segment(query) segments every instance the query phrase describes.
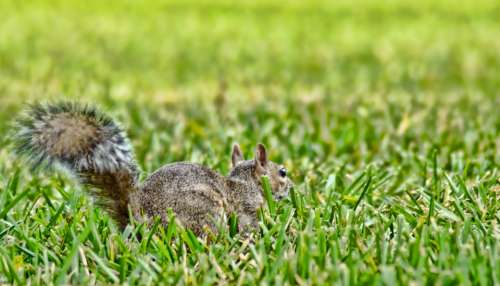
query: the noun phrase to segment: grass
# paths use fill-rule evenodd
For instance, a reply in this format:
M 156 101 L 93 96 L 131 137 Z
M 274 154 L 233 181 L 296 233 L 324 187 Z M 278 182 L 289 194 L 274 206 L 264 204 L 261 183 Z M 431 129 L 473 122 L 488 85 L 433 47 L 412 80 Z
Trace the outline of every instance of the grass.
M 350 2 L 244 1 L 17 1 L 0 1 L 0 143 L 0 284 L 216 284 L 383 284 L 498 285 L 500 281 L 500 228 L 499 133 L 500 39 L 499 4 L 495 1 L 369 1 Z M 229 227 L 209 244 L 173 223 L 167 228 L 132 225 L 121 233 L 106 214 L 96 207 L 70 177 L 61 172 L 32 172 L 14 157 L 9 146 L 9 123 L 26 101 L 64 98 L 96 103 L 122 122 L 131 138 L 144 175 L 169 162 L 186 160 L 203 163 L 225 174 L 229 169 L 231 143 L 239 142 L 249 158 L 257 141 L 267 144 L 272 159 L 286 164 L 296 185 L 288 200 L 271 204 L 261 212 L 260 232 L 250 242 L 234 233 L 235 217 L 230 218 Z

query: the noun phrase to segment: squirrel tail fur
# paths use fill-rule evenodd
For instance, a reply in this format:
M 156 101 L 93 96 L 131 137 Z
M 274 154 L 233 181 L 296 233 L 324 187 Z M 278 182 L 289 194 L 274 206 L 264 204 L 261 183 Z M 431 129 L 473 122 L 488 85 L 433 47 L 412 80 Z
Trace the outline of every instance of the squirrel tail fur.
M 27 155 L 34 167 L 45 166 L 47 167 L 57 163 L 67 168 L 85 185 L 90 186 L 90 194 L 96 198 L 98 203 L 105 208 L 122 228 L 129 222 L 129 216 L 128 211 L 131 198 L 131 193 L 137 190 L 138 183 L 139 169 L 135 161 L 131 146 L 123 130 L 110 118 L 93 107 L 69 102 L 60 102 L 49 104 L 41 104 L 37 103 L 29 106 L 24 114 L 16 122 L 17 132 L 15 138 L 16 149 L 17 153 Z

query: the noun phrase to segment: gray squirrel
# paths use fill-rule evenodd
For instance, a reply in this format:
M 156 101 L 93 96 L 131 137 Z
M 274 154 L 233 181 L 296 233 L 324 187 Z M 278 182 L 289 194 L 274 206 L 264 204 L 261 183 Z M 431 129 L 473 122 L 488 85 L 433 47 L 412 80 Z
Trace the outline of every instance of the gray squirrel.
M 202 165 L 186 162 L 178 162 L 165 165 L 146 178 L 144 182 L 139 182 L 139 168 L 135 160 L 131 145 L 123 130 L 109 117 L 94 107 L 70 102 L 29 105 L 26 111 L 16 122 L 15 148 L 17 153 L 27 155 L 34 167 L 43 165 L 48 166 L 58 163 L 72 172 L 82 184 L 89 186 L 88 191 L 123 229 L 130 222 L 129 209 L 136 220 L 152 222 L 157 216 L 165 226 L 168 222 L 167 210 L 171 209 L 183 226 L 192 230 L 196 235 L 203 236 L 207 230 L 217 233 L 216 224 L 225 215 L 233 213 L 239 217 L 239 231 L 253 229 L 258 226 L 257 210 L 263 206 L 264 200 L 261 176 L 268 176 L 274 198 L 278 200 L 286 197 L 293 184 L 287 175 L 287 170 L 282 166 L 269 160 L 264 145 L 257 143 L 254 160 L 245 160 L 239 145 L 235 144 L 232 150 L 232 168 L 228 176 L 224 176 Z

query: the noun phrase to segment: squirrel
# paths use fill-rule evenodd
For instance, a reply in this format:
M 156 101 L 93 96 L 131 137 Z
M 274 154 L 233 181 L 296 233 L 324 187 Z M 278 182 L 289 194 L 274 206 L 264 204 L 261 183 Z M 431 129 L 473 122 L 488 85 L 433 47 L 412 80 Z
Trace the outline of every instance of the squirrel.
M 191 230 L 198 236 L 205 236 L 208 230 L 217 233 L 216 223 L 227 214 L 236 214 L 238 218 L 239 232 L 254 229 L 258 226 L 257 212 L 264 202 L 263 188 L 260 176 L 268 176 L 274 200 L 280 200 L 287 196 L 293 184 L 283 166 L 268 160 L 267 152 L 264 145 L 257 143 L 254 160 L 245 160 L 239 144 L 233 144 L 231 159 L 232 167 L 228 176 L 224 176 L 209 168 L 195 163 L 179 162 L 165 165 L 148 176 L 143 182 L 139 182 L 140 169 L 134 158 L 132 147 L 123 129 L 110 117 L 93 106 L 71 102 L 60 102 L 56 103 L 36 103 L 29 106 L 24 114 L 16 120 L 15 149 L 17 153 L 26 155 L 35 169 L 41 166 L 50 167 L 55 163 L 68 169 L 83 184 L 98 204 L 108 212 L 122 230 L 130 223 L 129 209 L 134 219 L 151 223 L 156 217 L 160 218 L 162 224 L 167 226 L 168 222 L 167 210 L 171 209 L 183 226 Z

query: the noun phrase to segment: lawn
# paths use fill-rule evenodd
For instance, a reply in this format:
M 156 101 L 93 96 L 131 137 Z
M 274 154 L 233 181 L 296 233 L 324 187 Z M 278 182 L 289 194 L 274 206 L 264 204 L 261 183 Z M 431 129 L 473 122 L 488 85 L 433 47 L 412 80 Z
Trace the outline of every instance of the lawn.
M 2 0 L 0 10 L 0 284 L 178 284 L 201 285 L 215 284 L 384 285 L 500 285 L 500 36 L 500 2 L 496 1 L 251 1 L 100 1 L 94 0 L 28 1 Z M 146 228 L 135 223 L 121 232 L 106 213 L 99 209 L 67 173 L 59 171 L 32 171 L 11 152 L 12 121 L 26 102 L 65 99 L 96 104 L 122 123 L 131 139 L 144 177 L 167 162 L 184 161 L 200 162 L 226 175 L 229 171 L 231 145 L 238 141 L 249 159 L 259 141 L 269 147 L 271 160 L 285 163 L 296 185 L 289 198 L 261 211 L 260 231 L 249 240 L 228 230 L 209 242 L 195 238 L 179 226 Z

